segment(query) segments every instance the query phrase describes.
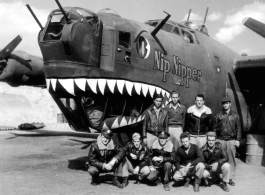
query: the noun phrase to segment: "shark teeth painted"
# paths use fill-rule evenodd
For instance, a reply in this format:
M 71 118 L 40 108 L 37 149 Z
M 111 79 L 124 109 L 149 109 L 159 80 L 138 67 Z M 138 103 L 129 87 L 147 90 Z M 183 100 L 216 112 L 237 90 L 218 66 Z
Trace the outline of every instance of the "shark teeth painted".
M 144 97 L 146 97 L 148 90 L 148 85 L 146 84 L 142 84 L 142 90 Z
M 56 85 L 57 79 L 51 79 L 51 82 L 53 90 L 56 91 Z
M 107 80 L 107 83 L 109 88 L 112 93 L 114 93 L 114 89 L 116 84 L 116 80 Z
M 131 96 L 132 89 L 133 87 L 133 83 L 128 81 L 125 82 L 125 83 L 128 94 Z
M 87 82 L 91 90 L 96 94 L 97 94 L 97 79 L 87 79 Z
M 46 79 L 46 84 L 48 90 L 50 86 L 50 79 Z
M 118 90 L 119 90 L 122 95 L 123 93 L 123 89 L 125 82 L 124 80 L 117 80 L 117 84 Z
M 85 91 L 86 83 L 86 79 L 82 78 L 78 79 L 75 79 L 75 84 L 83 91 Z
M 132 95 L 133 88 L 137 94 L 141 96 L 141 91 L 145 98 L 149 94 L 153 99 L 154 94 L 162 94 L 162 96 L 167 98 L 167 100 L 171 100 L 170 95 L 170 93 L 156 86 L 135 82 L 122 80 L 106 79 L 87 79 L 83 78 L 71 79 L 56 79 L 52 78 L 50 79 L 46 79 L 46 83 L 48 91 L 52 86 L 53 91 L 56 91 L 57 87 L 57 83 L 59 82 L 65 90 L 69 93 L 73 95 L 75 95 L 75 85 L 81 90 L 85 92 L 86 92 L 87 88 L 86 87 L 86 82 L 93 93 L 98 94 L 98 88 L 102 95 L 105 95 L 106 90 L 107 86 L 111 93 L 115 94 L 115 88 L 116 86 L 121 95 L 124 91 L 124 87 L 125 87 L 127 92 L 131 97 Z
M 138 95 L 140 95 L 141 89 L 141 84 L 139 83 L 134 83 L 134 87 L 136 92 L 137 92 Z
M 48 90 L 52 86 L 53 91 L 55 92 L 57 88 L 57 83 L 59 82 L 64 89 L 69 93 L 73 95 L 75 95 L 75 87 L 74 83 L 80 90 L 86 92 L 86 82 L 93 93 L 98 94 L 98 88 L 102 95 L 105 95 L 106 89 L 106 85 L 108 85 L 108 89 L 109 89 L 111 93 L 115 94 L 115 87 L 117 87 L 118 91 L 122 94 L 123 94 L 125 86 L 127 92 L 131 97 L 132 95 L 133 88 L 137 94 L 137 95 L 141 95 L 141 91 L 144 97 L 147 97 L 148 92 L 152 99 L 155 93 L 158 94 L 160 93 L 165 99 L 163 104 L 162 107 L 164 107 L 171 101 L 170 94 L 170 93 L 158 87 L 146 84 L 141 84 L 141 83 L 122 80 L 106 79 L 87 79 L 83 78 L 73 79 L 56 79 L 50 78 L 52 79 L 46 79 L 46 82 Z M 137 122 L 132 120 L 131 123 Z
M 100 90 L 102 94 L 103 96 L 104 94 L 106 83 L 106 79 L 98 79 L 98 85 Z
M 62 86 L 66 89 L 67 92 L 73 95 L 75 95 L 74 90 L 74 80 L 72 79 L 58 79 L 58 80 Z
M 105 119 L 103 125 L 102 130 L 113 129 L 115 129 L 129 125 L 131 125 L 137 123 L 138 123 L 144 120 L 144 115 L 144 114 L 137 117 L 121 117 L 123 116 L 109 118 Z

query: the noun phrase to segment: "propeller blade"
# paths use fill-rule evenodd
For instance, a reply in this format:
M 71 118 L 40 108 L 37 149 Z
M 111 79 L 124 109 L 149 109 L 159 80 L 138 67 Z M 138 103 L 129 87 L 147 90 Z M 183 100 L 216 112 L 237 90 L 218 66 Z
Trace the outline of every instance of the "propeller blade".
M 242 22 L 245 26 L 252 30 L 261 36 L 265 38 L 265 24 L 262 23 L 250 17 L 246 17 L 248 18 L 244 18 Z
M 5 48 L 1 50 L 0 55 L 0 60 L 5 59 L 9 56 L 18 45 L 21 42 L 22 38 L 19 34 L 18 36 L 11 41 Z

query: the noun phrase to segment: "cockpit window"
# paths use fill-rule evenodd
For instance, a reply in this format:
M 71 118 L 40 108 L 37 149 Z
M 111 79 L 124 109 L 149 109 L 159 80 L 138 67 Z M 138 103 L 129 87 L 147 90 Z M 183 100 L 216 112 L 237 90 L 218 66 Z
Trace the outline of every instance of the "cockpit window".
M 162 29 L 168 32 L 171 32 L 173 27 L 172 25 L 166 23 L 163 27 Z
M 119 31 L 119 45 L 124 47 L 127 48 L 131 48 L 131 42 L 130 33 L 128 32 Z
M 62 13 L 57 13 L 53 15 L 51 19 L 51 23 L 61 22 L 62 18 L 64 17 Z
M 193 34 L 191 34 L 188 32 L 184 30 L 182 30 L 183 37 L 185 41 L 189 43 L 193 43 L 194 45 L 195 41 L 194 43 L 194 39 L 192 35 Z
M 149 25 L 154 27 L 159 23 L 157 21 L 149 21 L 145 23 Z
M 175 34 L 180 35 L 179 29 L 176 27 L 175 27 L 172 32 Z

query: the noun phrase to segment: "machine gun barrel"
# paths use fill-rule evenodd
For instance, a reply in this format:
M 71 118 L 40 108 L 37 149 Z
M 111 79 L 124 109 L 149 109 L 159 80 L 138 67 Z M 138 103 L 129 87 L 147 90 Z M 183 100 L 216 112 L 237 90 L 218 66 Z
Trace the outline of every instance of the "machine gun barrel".
M 34 18 L 36 22 L 37 22 L 41 29 L 42 31 L 43 29 L 43 27 L 38 19 L 31 8 L 27 3 L 26 5 L 27 7 L 30 12 Z
M 207 15 L 208 13 L 209 7 L 207 7 L 205 15 L 203 24 L 207 23 L 206 22 Z
M 66 14 L 59 1 L 57 0 L 55 0 L 58 6 L 65 18 L 68 24 L 70 21 Z
M 156 35 L 158 32 L 164 25 L 171 16 L 171 15 L 166 12 L 165 11 L 163 12 L 167 14 L 167 16 L 161 21 L 160 22 L 157 26 L 151 33 L 152 36 L 156 36 Z
M 188 22 L 190 17 L 191 11 L 191 9 L 189 9 L 188 17 L 187 18 L 187 22 Z

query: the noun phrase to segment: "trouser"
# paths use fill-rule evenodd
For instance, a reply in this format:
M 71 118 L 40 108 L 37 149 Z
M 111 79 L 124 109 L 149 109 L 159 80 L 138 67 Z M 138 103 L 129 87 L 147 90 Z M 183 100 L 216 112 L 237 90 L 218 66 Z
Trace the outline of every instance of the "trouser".
M 190 143 L 194 144 L 198 146 L 200 148 L 206 144 L 207 140 L 207 139 L 206 135 L 196 135 L 190 134 Z
M 182 126 L 178 126 L 176 127 L 168 127 L 169 132 L 170 136 L 170 138 L 169 139 L 174 146 L 175 151 L 177 151 L 178 147 L 182 146 L 181 145 L 180 136 L 183 132 Z
M 158 139 L 157 136 L 153 135 L 154 134 L 147 133 L 147 145 L 148 149 L 150 149 L 155 141 Z
M 227 140 L 229 141 L 221 140 L 217 139 L 216 141 L 221 143 L 227 152 L 229 159 L 229 163 L 231 171 L 230 174 L 229 178 L 232 179 L 236 178 L 235 177 L 236 165 L 236 161 L 235 157 L 236 151 L 235 140 Z
M 220 173 L 222 174 L 222 178 L 224 182 L 228 183 L 229 181 L 230 170 L 230 166 L 229 163 L 225 163 L 221 166 L 218 166 L 217 170 L 214 172 L 210 170 L 211 171 L 205 170 L 204 170 L 203 174 L 203 178 L 207 178 L 211 177 L 215 174 L 220 174 Z
M 203 173 L 205 169 L 205 165 L 204 164 L 200 162 L 201 163 L 198 163 L 195 167 L 191 167 L 186 175 L 182 175 L 182 171 L 184 171 L 185 167 L 183 166 L 180 170 L 176 171 L 173 177 L 173 178 L 176 182 L 179 181 L 183 180 L 188 176 L 195 176 L 197 180 L 198 179 L 201 179 L 203 177 Z
M 129 173 L 133 173 L 136 170 L 138 174 L 138 179 L 141 180 L 146 177 L 150 174 L 150 170 L 148 166 L 145 166 L 139 170 L 139 166 L 133 167 L 133 166 L 130 161 L 131 160 L 128 160 L 125 156 L 126 162 L 122 167 L 123 171 L 122 171 L 123 173 L 123 177 L 128 177 L 129 175 Z
M 148 177 L 147 178 L 148 180 L 155 181 L 157 180 L 159 176 L 160 176 L 164 183 L 165 184 L 169 183 L 171 175 L 171 171 L 172 165 L 170 162 L 165 162 L 162 167 L 156 168 L 156 171 L 151 171 Z
M 107 170 L 97 167 L 93 166 L 89 166 L 88 170 L 89 174 L 93 177 L 92 178 L 96 179 L 98 178 L 100 173 L 103 173 L 114 172 L 114 176 L 121 177 L 124 175 L 123 171 L 123 167 L 126 162 L 125 157 L 122 162 L 118 164 L 115 164 L 111 170 Z

